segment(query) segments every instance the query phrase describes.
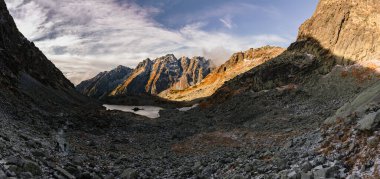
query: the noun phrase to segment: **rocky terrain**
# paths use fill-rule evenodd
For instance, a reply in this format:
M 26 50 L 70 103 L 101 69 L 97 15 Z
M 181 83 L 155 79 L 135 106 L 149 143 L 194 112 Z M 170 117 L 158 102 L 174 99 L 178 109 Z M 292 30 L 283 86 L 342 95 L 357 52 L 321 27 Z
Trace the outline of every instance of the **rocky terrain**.
M 279 55 L 226 82 L 211 96 L 202 101 L 199 106 L 188 111 L 180 111 L 176 109 L 167 109 L 160 112 L 161 117 L 154 120 L 128 113 L 117 111 L 106 111 L 95 102 L 75 92 L 74 87 L 37 48 L 20 34 L 6 8 L 4 1 L 0 0 L 0 68 L 0 178 L 225 178 L 292 178 L 296 179 L 327 178 L 379 178 L 380 168 L 379 95 L 379 76 L 375 62 L 379 60 L 377 50 L 380 36 L 376 36 L 379 30 L 378 23 L 372 23 L 380 14 L 375 7 L 380 7 L 380 2 L 372 0 L 365 1 L 359 0 L 342 1 L 332 0 L 321 0 L 315 14 L 301 28 L 297 41 Z M 126 82 L 142 89 L 157 90 L 162 88 L 152 85 L 145 87 L 150 78 L 141 77 L 149 74 L 154 64 L 149 59 L 139 65 Z M 345 16 L 339 16 L 343 12 L 351 12 Z M 343 26 L 333 24 L 344 21 Z
M 193 86 L 189 86 L 186 88 L 179 88 L 173 87 L 166 90 L 160 93 L 159 96 L 166 99 L 170 100 L 179 101 L 191 101 L 211 96 L 214 92 L 224 84 L 224 82 L 228 81 L 245 72 L 275 57 L 282 53 L 285 49 L 278 47 L 272 47 L 268 46 L 264 47 L 255 49 L 250 49 L 244 52 L 239 52 L 232 55 L 229 60 L 217 68 L 204 78 L 202 82 Z

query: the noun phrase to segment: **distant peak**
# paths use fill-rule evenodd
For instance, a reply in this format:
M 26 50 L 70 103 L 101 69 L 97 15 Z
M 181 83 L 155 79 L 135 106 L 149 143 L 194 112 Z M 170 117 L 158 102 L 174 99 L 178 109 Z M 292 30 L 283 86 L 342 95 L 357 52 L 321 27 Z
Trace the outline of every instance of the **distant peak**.
M 173 54 L 167 54 L 166 57 L 174 57 L 175 59 L 175 55 Z
M 129 68 L 122 65 L 120 65 L 116 67 L 116 69 L 120 69 Z

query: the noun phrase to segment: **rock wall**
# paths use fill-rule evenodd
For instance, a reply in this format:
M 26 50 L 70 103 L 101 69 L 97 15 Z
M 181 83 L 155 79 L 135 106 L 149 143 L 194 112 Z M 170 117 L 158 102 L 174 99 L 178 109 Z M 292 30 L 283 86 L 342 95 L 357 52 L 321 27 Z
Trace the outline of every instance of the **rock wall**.
M 299 30 L 298 41 L 303 41 L 312 38 L 319 42 L 322 47 L 331 50 L 332 53 L 340 58 L 340 62 L 346 65 L 350 61 L 365 61 L 380 60 L 380 1 L 376 0 L 321 0 L 313 16 L 302 25 Z

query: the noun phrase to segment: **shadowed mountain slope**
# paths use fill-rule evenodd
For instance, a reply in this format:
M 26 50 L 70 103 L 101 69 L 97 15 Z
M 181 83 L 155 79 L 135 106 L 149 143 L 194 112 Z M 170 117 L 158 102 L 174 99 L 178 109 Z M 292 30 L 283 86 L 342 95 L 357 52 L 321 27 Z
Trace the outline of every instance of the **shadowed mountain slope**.
M 133 70 L 127 67 L 122 66 L 118 66 L 118 67 L 110 71 L 101 72 L 93 78 L 82 82 L 76 86 L 76 89 L 81 93 L 87 96 L 95 98 L 102 98 L 107 96 L 113 90 L 118 86 L 121 84 L 132 74 Z
M 7 9 L 4 1 L 0 1 L 0 81 L 1 85 L 0 89 L 4 97 L 3 101 L 8 101 L 14 104 L 14 109 L 19 108 L 16 106 L 26 106 L 31 105 L 37 108 L 59 111 L 61 106 L 80 105 L 86 103 L 91 103 L 88 99 L 75 91 L 74 86 L 69 80 L 65 78 L 61 71 L 55 67 L 53 63 L 47 59 L 45 55 L 31 42 L 28 41 L 18 30 L 14 22 Z

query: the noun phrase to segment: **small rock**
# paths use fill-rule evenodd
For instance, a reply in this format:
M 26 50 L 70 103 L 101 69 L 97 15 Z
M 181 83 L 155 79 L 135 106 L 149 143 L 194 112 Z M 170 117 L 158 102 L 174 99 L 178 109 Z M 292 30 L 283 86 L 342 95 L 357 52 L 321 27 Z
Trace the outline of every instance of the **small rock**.
M 372 168 L 370 167 L 374 166 L 375 162 L 372 160 L 370 160 L 366 162 L 365 165 L 366 168 Z
M 31 148 L 35 148 L 42 147 L 42 145 L 39 141 L 33 140 L 28 140 L 26 143 L 27 146 Z
M 75 177 L 67 171 L 60 167 L 56 167 L 55 170 L 59 172 L 60 174 L 69 179 L 75 179 Z
M 0 179 L 3 179 L 7 177 L 7 176 L 4 171 L 0 169 Z
M 280 171 L 279 174 L 281 179 L 287 179 L 288 171 L 289 170 L 282 170 L 284 171 Z
M 81 156 L 74 156 L 72 160 L 74 164 L 80 165 L 84 163 L 82 162 L 85 162 L 86 158 L 85 160 L 85 157 Z
M 323 156 L 319 156 L 315 158 L 315 161 L 316 165 L 321 165 L 325 163 L 326 161 L 326 157 Z
M 319 178 L 317 179 L 322 178 L 326 178 L 327 176 L 327 169 L 325 168 L 320 169 L 316 170 L 313 172 L 314 178 Z
M 338 168 L 336 167 L 326 167 L 328 168 L 324 168 L 318 169 L 314 171 L 313 170 L 314 178 L 335 178 L 335 176 L 336 176 L 338 172 Z
M 26 160 L 23 166 L 23 170 L 26 172 L 29 172 L 33 174 L 33 175 L 37 175 L 38 176 L 42 174 L 42 171 L 39 165 L 36 163 L 32 161 Z
M 244 167 L 244 169 L 247 173 L 248 172 L 252 171 L 253 168 L 251 164 L 246 164 Z
M 137 171 L 135 169 L 129 168 L 127 170 L 126 168 L 120 176 L 121 179 L 137 179 L 138 175 Z
M 350 175 L 346 178 L 349 179 L 361 179 L 361 177 L 360 177 L 356 174 L 352 174 L 354 175 Z
M 8 171 L 15 173 L 17 173 L 21 171 L 20 167 L 19 167 L 15 165 L 8 165 L 7 167 Z
M 23 172 L 19 174 L 20 178 L 27 179 L 33 178 L 33 177 L 32 173 L 28 172 Z
M 349 151 L 350 152 L 352 152 L 356 149 L 357 145 L 356 142 L 352 142 L 349 146 L 348 152 Z
M 245 179 L 245 177 L 241 175 L 237 175 L 233 177 L 231 178 L 233 179 Z
M 312 168 L 312 164 L 311 166 L 310 162 L 306 162 L 302 164 L 301 169 L 302 171 L 306 173 L 307 172 L 311 170 Z
M 117 159 L 116 159 L 114 163 L 117 164 L 123 164 L 123 162 L 128 161 L 128 158 L 124 156 L 121 156 Z
M 371 147 L 376 147 L 378 145 L 379 141 L 380 140 L 378 136 L 371 136 L 373 137 L 369 137 L 367 140 L 367 144 Z
M 359 121 L 358 122 L 358 129 L 363 131 L 367 130 L 371 130 L 379 124 L 380 120 L 380 113 L 378 112 L 373 112 L 375 113 L 371 113 L 365 116 Z
M 10 142 L 10 141 L 9 137 L 4 134 L 0 134 L 0 139 L 2 139 L 6 141 Z
M 303 179 L 313 179 L 313 173 L 311 172 L 303 173 L 302 171 L 300 178 Z
M 67 171 L 71 174 L 75 176 L 79 176 L 80 175 L 80 171 L 77 166 L 74 166 L 70 165 L 65 167 L 66 171 Z
M 25 140 L 25 141 L 29 141 L 30 139 L 30 137 L 25 134 L 21 134 L 23 133 L 19 134 L 19 137 Z
M 31 152 L 33 156 L 38 157 L 42 157 L 40 158 L 46 157 L 46 152 L 44 152 L 41 150 L 34 150 Z
M 293 141 L 291 140 L 287 142 L 284 146 L 285 149 L 289 149 L 289 148 L 293 147 Z
M 195 168 L 193 169 L 199 169 L 202 165 L 203 164 L 199 161 L 197 161 L 195 162 L 193 167 Z
M 293 131 L 293 128 L 289 128 L 285 129 L 285 132 L 289 132 Z
M 15 177 L 16 176 L 15 172 L 8 170 L 6 172 L 7 177 Z
M 5 159 L 6 160 L 6 164 L 11 165 L 23 166 L 24 162 L 24 160 L 19 156 L 12 156 Z
M 300 173 L 296 172 L 297 171 L 293 171 L 289 173 L 288 173 L 287 177 L 289 178 L 287 179 L 299 179 L 301 177 Z
M 81 173 L 79 178 L 87 179 L 88 178 L 92 178 L 91 174 L 88 172 L 83 172 L 85 173 Z

